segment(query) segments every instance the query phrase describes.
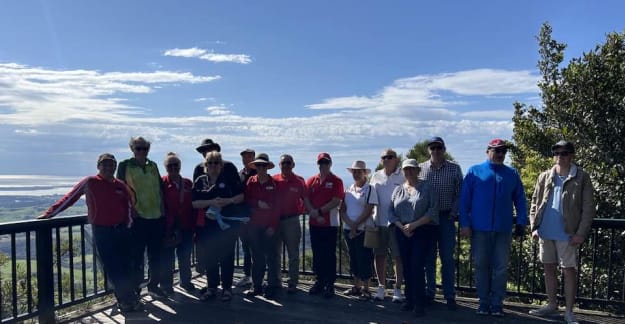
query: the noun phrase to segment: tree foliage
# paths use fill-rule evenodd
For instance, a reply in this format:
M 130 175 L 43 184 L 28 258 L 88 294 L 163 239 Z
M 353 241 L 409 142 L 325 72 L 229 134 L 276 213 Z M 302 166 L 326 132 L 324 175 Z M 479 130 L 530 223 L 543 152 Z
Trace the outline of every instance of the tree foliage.
M 526 187 L 530 196 L 537 175 L 552 164 L 549 158 L 551 145 L 562 139 L 570 140 L 576 147 L 576 163 L 588 171 L 592 178 L 600 217 L 623 218 L 625 207 L 622 203 L 625 198 L 625 33 L 609 33 L 606 37 L 605 43 L 597 45 L 594 49 L 578 58 L 573 58 L 567 65 L 563 66 L 565 45 L 553 39 L 551 25 L 544 23 L 538 36 L 540 58 L 538 64 L 542 77 L 538 84 L 541 91 L 542 107 L 529 106 L 518 102 L 514 104 L 514 139 L 516 146 L 513 151 L 513 164 L 520 170 Z

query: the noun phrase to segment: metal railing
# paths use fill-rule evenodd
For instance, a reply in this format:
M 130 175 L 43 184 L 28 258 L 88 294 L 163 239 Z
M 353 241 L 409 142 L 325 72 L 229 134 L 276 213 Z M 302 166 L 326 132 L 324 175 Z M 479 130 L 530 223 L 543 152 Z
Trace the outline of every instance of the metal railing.
M 0 317 L 2 322 L 16 322 L 36 318 L 43 323 L 55 322 L 55 312 L 88 302 L 111 293 L 106 284 L 106 279 L 93 253 L 95 249 L 85 215 L 41 220 L 24 221 L 0 224 Z M 595 219 L 592 232 L 580 251 L 578 302 L 582 308 L 601 309 L 623 314 L 625 306 L 625 220 Z M 538 261 L 536 243 L 528 239 L 513 243 L 508 278 L 508 295 L 530 302 L 536 300 L 545 299 L 542 266 Z M 467 240 L 458 240 L 456 258 L 456 287 L 462 294 L 475 292 L 471 258 Z M 306 215 L 301 219 L 302 229 L 300 274 L 312 275 L 311 254 Z M 349 278 L 349 264 L 343 241 L 339 236 L 337 251 L 337 275 L 342 278 Z M 236 265 L 241 266 L 240 250 L 237 244 Z M 285 272 L 288 264 L 283 257 L 282 267 Z

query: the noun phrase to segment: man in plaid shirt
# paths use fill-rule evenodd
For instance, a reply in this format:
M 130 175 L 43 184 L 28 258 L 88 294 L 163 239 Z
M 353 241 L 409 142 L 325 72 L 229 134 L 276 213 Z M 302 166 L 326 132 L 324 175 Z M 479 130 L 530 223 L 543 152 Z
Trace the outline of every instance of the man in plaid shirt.
M 428 181 L 438 196 L 440 209 L 438 231 L 426 262 L 426 295 L 431 302 L 434 298 L 436 282 L 436 254 L 438 249 L 441 261 L 441 273 L 444 296 L 449 310 L 456 310 L 454 283 L 454 261 L 453 254 L 456 241 L 456 232 L 455 221 L 458 215 L 458 206 L 463 176 L 460 166 L 453 162 L 446 160 L 445 156 L 446 150 L 445 143 L 441 137 L 432 137 L 427 141 L 430 159 L 420 164 L 420 178 Z

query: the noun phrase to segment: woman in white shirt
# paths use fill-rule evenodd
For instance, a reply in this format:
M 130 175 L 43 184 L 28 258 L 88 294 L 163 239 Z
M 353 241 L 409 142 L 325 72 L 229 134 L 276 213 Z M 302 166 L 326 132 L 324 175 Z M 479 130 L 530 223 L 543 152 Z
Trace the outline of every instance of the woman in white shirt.
M 366 168 L 365 161 L 353 161 L 352 167 L 346 169 L 353 175 L 354 183 L 345 190 L 345 197 L 339 211 L 344 230 L 344 238 L 348 247 L 350 259 L 350 270 L 354 278 L 353 287 L 344 293 L 349 296 L 358 296 L 363 300 L 367 300 L 371 298 L 371 294 L 369 290 L 369 281 L 372 275 L 373 259 L 373 250 L 364 246 L 364 232 L 365 226 L 373 227 L 372 214 L 374 206 L 378 204 L 377 194 L 369 184 L 367 180 L 367 176 L 371 170 Z

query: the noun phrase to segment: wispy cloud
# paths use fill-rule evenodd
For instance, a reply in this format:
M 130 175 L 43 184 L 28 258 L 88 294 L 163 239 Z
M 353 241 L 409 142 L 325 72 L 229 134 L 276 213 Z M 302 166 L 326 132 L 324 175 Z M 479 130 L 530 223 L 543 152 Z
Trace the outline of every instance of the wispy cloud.
M 226 106 L 221 105 L 219 106 L 210 106 L 206 108 L 206 111 L 208 111 L 209 115 L 214 116 L 223 115 L 227 115 L 231 114 L 230 110 L 225 107 Z
M 196 58 L 213 62 L 217 63 L 228 62 L 242 64 L 248 64 L 252 62 L 251 56 L 244 54 L 230 54 L 216 53 L 212 50 L 208 50 L 195 47 L 190 48 L 182 49 L 177 48 L 171 49 L 166 50 L 163 55 L 166 56 L 179 57 L 192 58 Z
M 2 63 L 0 67 L 0 104 L 8 113 L 0 114 L 1 123 L 24 125 L 36 125 L 61 122 L 69 120 L 110 120 L 145 113 L 145 109 L 130 104 L 122 97 L 132 94 L 147 94 L 166 84 L 191 84 L 211 82 L 220 79 L 220 76 L 197 76 L 187 72 L 156 71 L 152 72 L 101 72 L 94 70 L 54 70 L 11 63 Z

